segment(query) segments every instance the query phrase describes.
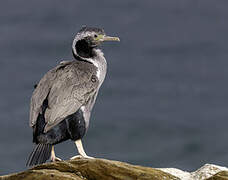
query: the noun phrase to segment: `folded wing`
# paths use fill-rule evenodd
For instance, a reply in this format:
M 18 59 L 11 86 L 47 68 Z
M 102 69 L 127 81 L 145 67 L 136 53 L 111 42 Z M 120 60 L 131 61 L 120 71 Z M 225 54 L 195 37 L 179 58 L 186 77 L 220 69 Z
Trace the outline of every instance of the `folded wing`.
M 30 114 L 30 126 L 34 126 L 38 117 L 39 113 L 42 113 L 41 109 L 43 102 L 47 97 L 48 103 L 48 107 L 45 112 L 45 122 L 46 120 L 45 133 L 49 130 L 54 126 L 62 121 L 63 119 L 77 111 L 81 106 L 85 105 L 96 92 L 98 85 L 98 81 L 95 75 L 96 73 L 96 67 L 91 64 L 84 62 L 71 61 L 69 62 L 65 62 L 59 65 L 55 68 L 49 71 L 40 81 L 36 89 L 34 90 L 31 101 Z

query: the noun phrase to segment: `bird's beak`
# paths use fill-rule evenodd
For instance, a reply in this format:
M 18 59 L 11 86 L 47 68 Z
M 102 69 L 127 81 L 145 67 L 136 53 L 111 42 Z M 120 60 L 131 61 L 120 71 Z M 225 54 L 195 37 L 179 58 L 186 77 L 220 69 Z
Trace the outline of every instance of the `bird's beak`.
M 102 36 L 104 37 L 100 40 L 103 41 L 119 41 L 121 40 L 117 37 L 113 37 L 109 36 L 104 35 L 106 36 Z

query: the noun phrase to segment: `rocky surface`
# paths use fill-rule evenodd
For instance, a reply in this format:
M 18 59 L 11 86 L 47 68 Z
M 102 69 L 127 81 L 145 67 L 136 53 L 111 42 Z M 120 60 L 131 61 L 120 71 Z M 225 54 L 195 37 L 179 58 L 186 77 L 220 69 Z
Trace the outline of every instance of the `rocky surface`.
M 161 170 L 168 173 L 173 175 L 181 179 L 182 180 L 205 180 L 209 178 L 212 178 L 212 179 L 209 180 L 218 180 L 213 178 L 218 177 L 217 178 L 223 174 L 224 174 L 223 177 L 227 180 L 228 180 L 228 168 L 215 165 L 211 164 L 205 164 L 204 166 L 193 172 L 188 172 L 173 168 L 160 168 L 160 170 Z M 227 173 L 227 175 L 226 176 L 223 172 Z M 221 180 L 223 180 L 222 178 Z
M 191 173 L 183 171 L 178 169 L 172 168 L 162 168 L 160 169 L 131 165 L 127 163 L 102 159 L 76 159 L 74 160 L 64 161 L 52 163 L 48 163 L 34 167 L 23 172 L 2 176 L 0 176 L 0 180 L 59 180 L 118 180 L 182 180 L 202 180 L 206 179 L 211 180 L 228 180 L 228 168 L 207 164 L 198 170 Z

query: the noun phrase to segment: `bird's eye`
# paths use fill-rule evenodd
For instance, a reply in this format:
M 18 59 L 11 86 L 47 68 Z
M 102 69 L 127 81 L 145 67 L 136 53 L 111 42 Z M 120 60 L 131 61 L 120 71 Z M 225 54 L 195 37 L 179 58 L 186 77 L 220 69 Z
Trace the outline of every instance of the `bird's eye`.
M 93 36 L 96 38 L 99 36 L 96 34 Z

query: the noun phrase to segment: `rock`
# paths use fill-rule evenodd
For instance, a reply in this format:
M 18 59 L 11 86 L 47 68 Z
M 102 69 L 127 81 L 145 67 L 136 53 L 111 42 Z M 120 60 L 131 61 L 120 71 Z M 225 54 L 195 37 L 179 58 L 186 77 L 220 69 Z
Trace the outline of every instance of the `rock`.
M 228 172 L 228 169 L 224 167 L 219 166 L 211 164 L 207 164 L 205 165 L 196 171 L 192 173 L 191 174 L 194 179 L 206 179 L 211 177 L 217 173 L 219 172 L 226 171 Z M 227 180 L 228 180 L 228 176 L 227 175 Z
M 159 169 L 132 165 L 127 163 L 102 159 L 76 159 L 74 160 L 64 161 L 44 164 L 36 166 L 23 172 L 2 176 L 0 176 L 0 180 L 59 180 L 118 180 L 205 180 L 228 180 L 228 168 L 207 164 L 198 170 L 191 173 L 183 171 L 178 169 L 172 168 L 161 168 Z
M 168 173 L 173 175 L 181 179 L 182 180 L 205 180 L 208 178 L 211 180 L 216 180 L 221 177 L 225 178 L 224 180 L 228 180 L 228 172 L 228 168 L 215 165 L 211 164 L 205 164 L 204 166 L 193 172 L 188 172 L 173 168 L 160 168 L 160 170 L 161 170 Z M 216 179 L 212 179 L 216 177 L 218 178 Z M 226 173 L 227 171 L 227 174 L 224 174 Z M 222 173 L 223 171 L 224 173 Z M 222 180 L 224 179 L 220 179 Z M 217 173 L 219 174 L 216 174 Z M 223 174 L 220 174 L 221 173 Z
M 145 180 L 163 180 L 167 179 L 174 180 L 180 179 L 175 177 L 174 176 L 157 169 L 131 165 L 126 163 L 121 162 L 102 159 L 74 159 L 76 160 L 63 161 L 51 163 L 47 163 L 42 165 L 39 165 L 33 168 L 26 171 L 14 174 L 4 176 L 0 177 L 0 180 L 50 180 L 48 179 L 57 180 L 63 179 L 66 180 L 132 180 L 136 179 Z
M 222 171 L 209 178 L 206 180 L 228 180 L 228 172 L 226 171 Z

